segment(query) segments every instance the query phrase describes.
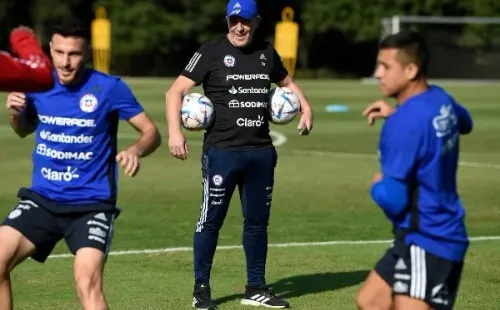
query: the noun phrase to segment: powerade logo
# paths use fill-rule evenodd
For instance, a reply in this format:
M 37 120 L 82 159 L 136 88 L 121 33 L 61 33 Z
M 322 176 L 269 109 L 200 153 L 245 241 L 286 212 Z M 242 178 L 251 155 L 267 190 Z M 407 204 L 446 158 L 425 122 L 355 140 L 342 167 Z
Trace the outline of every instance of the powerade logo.
M 231 75 L 227 75 L 226 78 L 227 81 L 234 80 L 270 80 L 269 75 L 267 74 L 235 74 Z
M 38 117 L 41 123 L 59 126 L 78 127 L 96 127 L 95 120 L 93 119 L 85 119 L 71 118 L 52 116 L 40 115 L 39 113 Z

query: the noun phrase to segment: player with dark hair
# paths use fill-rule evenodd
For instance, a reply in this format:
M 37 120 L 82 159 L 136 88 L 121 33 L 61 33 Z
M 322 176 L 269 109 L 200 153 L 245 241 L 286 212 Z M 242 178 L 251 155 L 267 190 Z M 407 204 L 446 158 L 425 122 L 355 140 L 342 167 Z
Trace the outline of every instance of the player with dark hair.
M 424 40 L 417 32 L 403 31 L 387 37 L 381 42 L 376 73 L 383 95 L 395 98 L 399 106 L 395 109 L 383 100 L 373 103 L 363 112 L 371 126 L 379 118 L 386 119 L 381 132 L 379 145 L 381 172 L 376 174 L 370 192 L 373 199 L 381 208 L 394 227 L 394 242 L 370 274 L 360 291 L 357 299 L 358 309 L 435 310 L 452 309 L 456 298 L 465 257 L 469 243 L 464 217 L 465 211 L 457 191 L 457 176 L 460 135 L 470 133 L 474 123 L 468 111 L 456 102 L 454 98 L 440 87 L 428 84 L 427 78 L 430 56 Z
M 157 149 L 160 143 L 160 137 L 156 127 L 123 80 L 85 67 L 90 51 L 87 33 L 82 23 L 74 19 L 68 19 L 61 22 L 55 29 L 50 42 L 50 51 L 55 68 L 54 77 L 56 82 L 53 88 L 45 92 L 29 93 L 10 93 L 6 101 L 11 115 L 11 127 L 21 138 L 35 132 L 35 146 L 32 157 L 33 164 L 32 185 L 18 191 L 19 203 L 6 218 L 0 228 L 0 309 L 12 309 L 10 273 L 14 267 L 28 257 L 42 263 L 47 259 L 56 244 L 63 238 L 74 256 L 74 277 L 79 298 L 84 309 L 109 309 L 102 291 L 102 279 L 104 266 L 113 235 L 114 222 L 120 211 L 117 207 L 117 190 L 118 164 L 123 168 L 126 175 L 132 177 L 138 172 L 140 159 Z M 140 138 L 120 153 L 117 149 L 117 132 L 120 119 L 125 120 L 140 133 Z
M 216 305 L 211 297 L 210 284 L 210 273 L 217 244 L 219 231 L 225 218 L 234 190 L 238 187 L 244 216 L 243 241 L 247 265 L 247 284 L 242 304 L 278 308 L 288 307 L 288 302 L 274 295 L 266 285 L 265 274 L 268 244 L 267 228 L 269 219 L 274 181 L 274 172 L 278 157 L 269 134 L 269 114 L 267 110 L 267 95 L 272 83 L 287 87 L 297 94 L 301 102 L 301 117 L 298 127 L 302 135 L 307 135 L 312 127 L 312 109 L 299 87 L 288 74 L 278 54 L 270 43 L 252 38 L 260 20 L 255 0 L 230 0 L 226 12 L 228 31 L 226 36 L 201 46 L 171 87 L 166 97 L 169 128 L 169 144 L 171 155 L 184 160 L 188 152 L 186 140 L 181 130 L 180 113 L 183 95 L 196 85 L 203 84 L 205 94 L 215 106 L 215 119 L 205 135 L 202 159 L 203 193 L 201 212 L 194 237 L 194 258 L 195 280 L 193 306 L 199 309 L 215 309 Z
M 46 90 L 51 88 L 54 82 L 51 63 L 48 57 L 44 53 L 33 32 L 30 28 L 21 26 L 13 30 L 10 35 L 10 42 L 12 51 L 18 57 L 13 57 L 6 52 L 0 51 L 0 91 L 6 92 L 11 91 L 29 92 Z

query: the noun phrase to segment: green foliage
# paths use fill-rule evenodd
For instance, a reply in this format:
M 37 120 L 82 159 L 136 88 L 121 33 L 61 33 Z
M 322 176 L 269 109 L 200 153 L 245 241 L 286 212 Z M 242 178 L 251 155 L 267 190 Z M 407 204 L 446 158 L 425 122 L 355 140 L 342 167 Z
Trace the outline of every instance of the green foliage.
M 204 32 L 208 29 L 213 28 L 214 23 L 223 21 L 225 0 L 219 0 L 206 1 L 198 0 L 146 1 L 141 2 L 122 0 L 103 0 L 96 3 L 106 8 L 113 27 L 113 50 L 116 55 L 122 55 L 154 52 L 167 53 L 182 49 L 182 42 L 188 38 L 194 38 L 201 42 L 211 37 L 211 33 Z
M 430 0 L 420 1 L 398 0 L 384 0 L 372 1 L 368 6 L 366 1 L 360 0 L 308 0 L 303 11 L 304 26 L 308 32 L 326 32 L 333 29 L 341 30 L 357 41 L 375 39 L 379 37 L 382 29 L 380 23 L 381 19 L 395 15 L 447 16 L 498 16 L 500 12 L 500 2 L 493 0 L 476 1 L 462 0 Z M 474 25 L 465 25 L 465 37 L 461 41 L 465 44 L 472 46 L 485 45 L 499 37 L 500 26 Z

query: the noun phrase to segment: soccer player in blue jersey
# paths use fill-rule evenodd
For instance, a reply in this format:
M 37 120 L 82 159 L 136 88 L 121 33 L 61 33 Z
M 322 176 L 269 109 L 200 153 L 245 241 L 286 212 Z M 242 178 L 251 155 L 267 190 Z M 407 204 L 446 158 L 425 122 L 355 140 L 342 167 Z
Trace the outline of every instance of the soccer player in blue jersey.
M 360 291 L 357 299 L 358 309 L 435 310 L 452 309 L 456 298 L 465 257 L 469 242 L 464 220 L 465 212 L 457 190 L 457 172 L 460 136 L 471 132 L 473 123 L 469 112 L 455 101 L 453 97 L 440 87 L 428 84 L 426 79 L 430 56 L 423 38 L 415 32 L 403 31 L 387 37 L 381 42 L 376 73 L 383 95 L 395 98 L 399 105 L 397 109 L 383 101 L 378 101 L 369 106 L 364 113 L 371 125 L 378 118 L 386 118 L 381 132 L 379 144 L 381 172 L 376 174 L 371 189 L 371 196 L 394 226 L 395 241 L 370 274 Z
M 32 156 L 33 166 L 32 185 L 18 191 L 19 203 L 6 218 L 0 228 L 0 309 L 12 309 L 10 273 L 14 267 L 28 257 L 43 263 L 60 240 L 64 238 L 71 252 L 75 255 L 74 274 L 78 295 L 84 309 L 109 309 L 102 291 L 103 269 L 111 243 L 115 218 L 120 214 L 117 205 L 117 186 L 118 166 L 124 168 L 126 176 L 134 176 L 138 172 L 140 159 L 156 150 L 160 143 L 160 137 L 156 127 L 144 111 L 127 85 L 121 79 L 84 67 L 89 55 L 88 35 L 81 23 L 69 18 L 56 27 L 50 42 L 50 50 L 55 69 L 54 76 L 56 83 L 52 89 L 44 92 L 23 94 L 10 93 L 7 101 L 12 129 L 21 137 L 35 133 L 35 145 Z M 125 120 L 140 133 L 140 138 L 120 153 L 117 149 L 117 132 L 120 119 Z

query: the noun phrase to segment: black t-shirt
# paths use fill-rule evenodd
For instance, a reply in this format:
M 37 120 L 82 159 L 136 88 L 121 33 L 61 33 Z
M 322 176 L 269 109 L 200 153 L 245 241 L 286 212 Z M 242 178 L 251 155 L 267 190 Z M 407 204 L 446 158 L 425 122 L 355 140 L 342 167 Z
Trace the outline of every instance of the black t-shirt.
M 224 149 L 251 149 L 272 147 L 272 140 L 269 134 L 269 113 L 267 109 L 267 94 L 272 84 L 282 81 L 288 74 L 278 54 L 270 43 L 265 41 L 258 41 L 245 48 L 238 48 L 232 45 L 226 37 L 202 45 L 192 57 L 181 74 L 203 86 L 204 92 L 214 105 L 215 111 L 214 121 L 205 133 L 204 148 L 212 147 Z

